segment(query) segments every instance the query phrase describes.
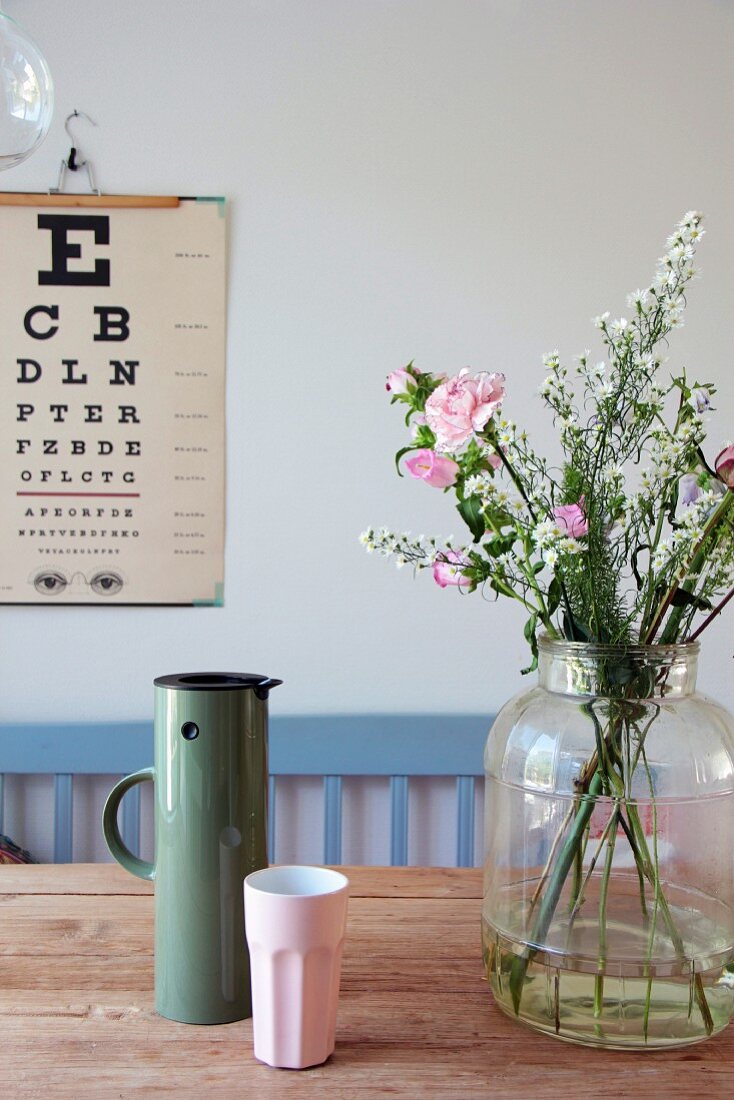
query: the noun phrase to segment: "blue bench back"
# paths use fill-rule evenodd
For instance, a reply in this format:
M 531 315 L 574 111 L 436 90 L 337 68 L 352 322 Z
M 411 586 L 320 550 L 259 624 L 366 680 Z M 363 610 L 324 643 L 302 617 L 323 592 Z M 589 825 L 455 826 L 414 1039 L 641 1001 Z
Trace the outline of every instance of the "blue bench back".
M 491 718 L 477 715 L 370 715 L 270 716 L 269 778 L 269 851 L 277 856 L 276 815 L 278 776 L 318 776 L 324 779 L 324 864 L 340 864 L 342 848 L 342 779 L 348 776 L 389 776 L 391 797 L 390 846 L 392 866 L 406 865 L 408 856 L 408 793 L 410 777 L 447 775 L 456 779 L 456 866 L 474 865 L 474 799 L 476 778 L 482 775 L 483 748 Z M 54 861 L 73 861 L 73 784 L 75 775 L 122 775 L 151 765 L 153 758 L 153 726 L 151 721 L 127 722 L 15 724 L 0 724 L 0 833 L 3 829 L 4 776 L 10 774 L 49 774 L 54 776 Z M 122 804 L 122 834 L 133 852 L 139 849 L 140 792 L 137 786 L 127 793 Z

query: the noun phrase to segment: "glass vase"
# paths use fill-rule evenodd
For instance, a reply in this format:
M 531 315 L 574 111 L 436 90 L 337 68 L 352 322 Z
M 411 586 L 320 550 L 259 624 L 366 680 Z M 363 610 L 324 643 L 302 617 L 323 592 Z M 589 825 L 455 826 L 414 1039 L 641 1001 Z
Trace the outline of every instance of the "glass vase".
M 723 708 L 695 691 L 699 644 L 622 647 L 540 640 L 539 684 L 508 702 L 495 720 L 486 746 L 485 864 L 482 932 L 485 967 L 495 1001 L 505 1013 L 543 1032 L 573 1042 L 609 1048 L 655 1049 L 693 1044 L 723 1029 L 734 1013 L 734 720 Z

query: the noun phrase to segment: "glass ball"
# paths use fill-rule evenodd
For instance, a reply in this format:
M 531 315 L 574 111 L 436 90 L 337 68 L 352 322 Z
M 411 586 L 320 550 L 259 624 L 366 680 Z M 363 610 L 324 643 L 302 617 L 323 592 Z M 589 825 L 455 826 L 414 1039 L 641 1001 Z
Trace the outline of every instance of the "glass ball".
M 53 82 L 46 60 L 35 43 L 13 19 L 0 12 L 0 170 L 8 169 L 22 162 L 36 150 L 48 132 L 53 113 Z

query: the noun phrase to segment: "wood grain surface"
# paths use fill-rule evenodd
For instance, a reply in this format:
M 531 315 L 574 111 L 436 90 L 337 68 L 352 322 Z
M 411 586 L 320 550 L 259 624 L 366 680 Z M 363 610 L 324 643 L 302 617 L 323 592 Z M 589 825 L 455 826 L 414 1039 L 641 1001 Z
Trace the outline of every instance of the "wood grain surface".
M 88 193 L 61 193 L 53 194 L 41 192 L 29 193 L 0 192 L 0 205 L 32 207 L 45 206 L 68 207 L 129 208 L 164 208 L 177 207 L 180 203 L 178 196 L 140 195 L 119 195 Z
M 497 1012 L 483 977 L 479 939 L 480 877 L 477 871 L 413 868 L 346 868 L 352 884 L 335 1055 L 323 1066 L 300 1072 L 271 1069 L 253 1060 L 251 1021 L 208 1027 L 179 1024 L 160 1018 L 153 1009 L 153 902 L 150 885 L 111 865 L 0 866 L 0 1024 L 4 1037 L 0 1089 L 3 1100 L 31 1097 L 71 1100 L 171 1096 L 192 1098 L 356 1098 L 399 1097 L 471 1100 L 475 1097 L 520 1098 L 619 1097 L 730 1098 L 734 1090 L 734 1028 L 701 1045 L 667 1053 L 607 1053 L 568 1045 L 534 1034 Z

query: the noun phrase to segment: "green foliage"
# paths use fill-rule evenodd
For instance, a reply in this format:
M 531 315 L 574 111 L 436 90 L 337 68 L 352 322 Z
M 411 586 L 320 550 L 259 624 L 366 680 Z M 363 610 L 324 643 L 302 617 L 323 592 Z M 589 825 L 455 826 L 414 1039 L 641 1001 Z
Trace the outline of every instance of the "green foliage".
M 520 671 L 524 675 L 534 671 L 538 665 L 538 643 L 537 639 L 538 617 L 538 613 L 533 613 L 524 625 L 524 636 L 531 649 L 532 661 L 529 666 Z
M 435 433 L 425 422 L 426 402 L 448 379 L 420 372 L 412 362 L 391 376 L 392 401 L 406 406 L 406 422 L 412 426 L 413 440 L 397 452 L 396 465 L 410 452 L 427 448 L 452 459 L 442 466 L 456 481 L 444 491 L 454 493 L 458 513 L 471 536 L 471 545 L 445 544 L 369 530 L 365 535 L 366 546 L 422 569 L 444 560 L 456 566 L 448 583 L 460 583 L 463 591 L 480 589 L 520 601 L 528 612 L 524 630 L 536 667 L 538 631 L 576 641 L 614 644 L 672 642 L 689 637 L 695 615 L 709 612 L 705 626 L 717 612 L 717 602 L 734 582 L 734 494 L 727 492 L 704 454 L 704 416 L 716 391 L 711 383 L 690 380 L 685 369 L 667 379 L 662 369 L 671 331 L 681 323 L 688 285 L 695 276 L 694 251 L 703 234 L 700 215 L 692 210 L 677 224 L 651 285 L 628 296 L 629 320 L 604 314 L 594 320 L 603 344 L 605 360 L 593 364 L 585 351 L 573 369 L 563 366 L 557 351 L 543 358 L 548 373 L 540 391 L 559 431 L 563 460 L 559 471 L 533 450 L 525 433 L 503 415 L 503 376 L 460 372 L 436 399 Z M 451 423 L 442 439 L 443 423 Z
M 481 501 L 478 496 L 472 495 L 465 499 L 460 499 L 457 504 L 457 510 L 472 534 L 475 543 L 479 543 L 485 532 L 485 524 Z

